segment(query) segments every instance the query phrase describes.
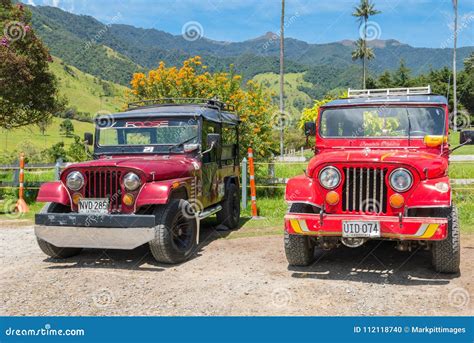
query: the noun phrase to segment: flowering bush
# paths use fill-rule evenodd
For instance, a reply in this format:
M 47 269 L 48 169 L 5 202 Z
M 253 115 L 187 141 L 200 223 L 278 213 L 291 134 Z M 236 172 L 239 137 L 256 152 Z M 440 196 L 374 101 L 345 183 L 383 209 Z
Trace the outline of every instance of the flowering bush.
M 131 89 L 128 94 L 128 100 L 134 101 L 163 98 L 215 98 L 230 105 L 234 106 L 242 122 L 240 129 L 241 155 L 245 154 L 248 147 L 252 147 L 256 154 L 266 158 L 276 147 L 271 137 L 272 128 L 274 124 L 272 116 L 275 110 L 271 103 L 271 96 L 259 85 L 254 82 L 250 81 L 243 85 L 241 76 L 236 74 L 231 64 L 229 72 L 210 73 L 198 55 L 183 62 L 181 68 L 167 66 L 161 61 L 157 69 L 149 71 L 147 75 L 140 73 L 135 73 L 131 82 Z

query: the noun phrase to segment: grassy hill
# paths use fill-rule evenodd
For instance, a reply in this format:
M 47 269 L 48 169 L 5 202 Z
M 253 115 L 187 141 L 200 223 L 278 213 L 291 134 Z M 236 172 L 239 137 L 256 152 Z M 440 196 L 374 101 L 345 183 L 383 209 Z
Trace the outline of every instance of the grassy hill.
M 60 93 L 67 98 L 69 107 L 74 107 L 81 112 L 88 112 L 93 116 L 99 111 L 108 111 L 112 112 L 120 110 L 124 102 L 124 95 L 127 88 L 123 86 L 107 81 L 102 80 L 89 74 L 85 73 L 74 67 L 66 64 L 60 58 L 54 57 L 54 62 L 50 64 L 50 68 L 57 78 L 59 82 Z
M 80 112 L 87 112 L 93 117 L 99 112 L 104 111 L 115 112 L 120 110 L 125 100 L 124 95 L 127 88 L 117 84 L 99 79 L 65 63 L 60 59 L 54 56 L 54 62 L 50 64 L 50 68 L 57 78 L 59 83 L 59 90 L 61 95 L 65 96 L 68 101 L 68 107 L 74 107 Z M 1 130 L 0 149 L 0 153 L 10 152 L 19 149 L 19 146 L 27 142 L 35 146 L 36 149 L 42 150 L 62 141 L 67 145 L 74 140 L 59 134 L 59 126 L 63 119 L 59 118 L 53 118 L 53 122 L 51 126 L 47 128 L 45 135 L 42 135 L 38 127 L 33 125 L 13 130 Z M 85 132 L 93 132 L 93 124 L 76 120 L 72 120 L 74 127 L 74 133 L 82 137 Z
M 312 106 L 313 102 L 309 95 L 304 92 L 299 90 L 297 86 L 312 87 L 311 83 L 304 81 L 303 77 L 305 73 L 289 73 L 285 75 L 285 109 L 291 116 L 291 117 L 296 119 L 300 117 L 303 108 Z M 279 100 L 279 75 L 274 73 L 264 73 L 254 76 L 253 80 L 257 82 L 270 90 L 275 104 L 278 104 Z
M 32 125 L 12 130 L 0 129 L 1 136 L 0 143 L 0 153 L 9 153 L 15 150 L 17 150 L 26 143 L 33 145 L 36 149 L 41 150 L 48 148 L 57 143 L 62 141 L 68 146 L 74 139 L 60 135 L 59 130 L 59 126 L 62 121 L 60 118 L 53 118 L 53 122 L 44 135 L 43 136 L 37 126 Z M 89 123 L 72 120 L 74 127 L 74 134 L 78 135 L 82 137 L 85 132 L 93 132 L 93 124 Z

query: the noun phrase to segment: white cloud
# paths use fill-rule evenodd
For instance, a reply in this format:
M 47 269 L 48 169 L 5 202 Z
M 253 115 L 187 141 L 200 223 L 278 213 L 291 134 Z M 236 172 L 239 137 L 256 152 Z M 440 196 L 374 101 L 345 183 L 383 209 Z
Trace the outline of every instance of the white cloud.
M 36 6 L 36 5 L 33 0 L 28 0 L 27 3 L 27 4 L 32 6 Z

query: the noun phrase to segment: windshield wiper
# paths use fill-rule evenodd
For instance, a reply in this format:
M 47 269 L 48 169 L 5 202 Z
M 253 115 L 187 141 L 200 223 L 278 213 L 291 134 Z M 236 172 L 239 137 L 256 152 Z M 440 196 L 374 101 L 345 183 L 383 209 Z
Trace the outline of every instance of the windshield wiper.
M 168 151 L 171 152 L 171 150 L 175 148 L 183 145 L 190 142 L 191 141 L 197 138 L 197 134 L 196 136 L 194 136 L 185 140 L 185 141 L 178 143 L 173 145 L 168 148 Z

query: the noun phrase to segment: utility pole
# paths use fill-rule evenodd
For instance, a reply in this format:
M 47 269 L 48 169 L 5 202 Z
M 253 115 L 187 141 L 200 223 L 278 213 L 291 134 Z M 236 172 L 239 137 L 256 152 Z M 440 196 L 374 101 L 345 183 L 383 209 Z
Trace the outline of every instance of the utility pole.
M 454 131 L 457 131 L 457 75 L 456 60 L 457 38 L 457 32 L 458 10 L 458 2 L 457 0 L 453 0 L 454 12 L 454 33 L 453 38 L 454 42 L 453 57 L 453 117 L 454 125 L 453 123 Z
M 284 153 L 284 30 L 285 4 L 285 0 L 282 0 L 281 18 L 280 39 L 280 156 L 283 157 Z

